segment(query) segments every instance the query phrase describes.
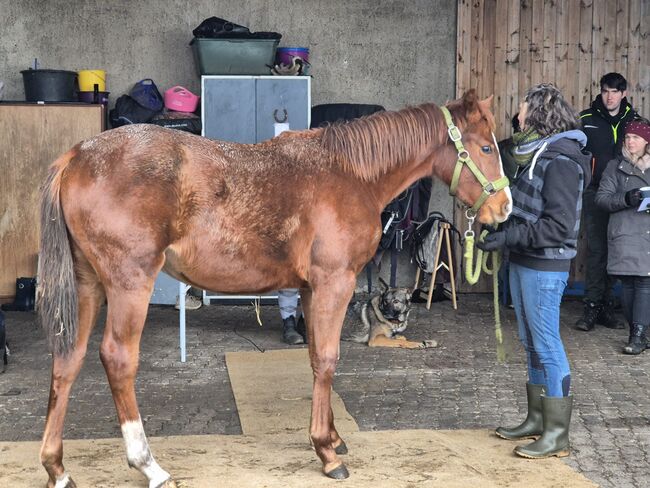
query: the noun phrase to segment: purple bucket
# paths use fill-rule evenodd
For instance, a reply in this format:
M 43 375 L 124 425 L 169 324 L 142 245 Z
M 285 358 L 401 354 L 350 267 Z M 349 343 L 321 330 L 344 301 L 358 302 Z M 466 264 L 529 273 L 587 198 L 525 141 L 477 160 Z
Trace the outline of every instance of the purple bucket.
M 92 91 L 78 91 L 78 99 L 80 102 L 89 103 L 101 104 L 105 106 L 108 104 L 108 96 L 110 92 L 104 92 L 100 91 L 96 92 Z
M 309 55 L 309 49 L 302 47 L 278 47 L 276 51 L 276 63 L 281 64 L 290 65 L 294 56 L 300 57 L 303 61 L 308 61 Z

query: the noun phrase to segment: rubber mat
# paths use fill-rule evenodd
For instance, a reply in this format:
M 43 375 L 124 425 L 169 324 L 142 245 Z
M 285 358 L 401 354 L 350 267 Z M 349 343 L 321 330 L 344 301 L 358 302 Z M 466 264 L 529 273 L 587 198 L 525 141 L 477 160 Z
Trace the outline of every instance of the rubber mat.
M 226 353 L 226 363 L 243 433 L 247 435 L 257 435 L 261 434 L 303 432 L 307 439 L 311 413 L 311 405 L 313 378 L 307 348 L 272 350 L 263 353 L 257 352 L 238 352 Z M 343 402 L 337 393 L 332 391 L 332 408 L 337 430 L 344 432 L 354 432 L 359 430 L 356 422 L 347 411 Z

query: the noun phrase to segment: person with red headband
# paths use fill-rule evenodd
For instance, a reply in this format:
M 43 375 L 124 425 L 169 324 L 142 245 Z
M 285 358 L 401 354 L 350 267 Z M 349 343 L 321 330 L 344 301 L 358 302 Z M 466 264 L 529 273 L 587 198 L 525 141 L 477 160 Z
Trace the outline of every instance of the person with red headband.
M 647 205 L 641 206 L 643 200 L 650 197 L 650 122 L 643 120 L 633 120 L 626 125 L 622 155 L 611 160 L 603 173 L 595 199 L 596 205 L 610 213 L 608 228 L 608 254 L 607 271 L 609 275 L 620 277 L 622 284 L 622 296 L 623 312 L 630 329 L 628 344 L 622 349 L 624 354 L 638 355 L 648 347 L 647 331 L 650 324 L 650 210 Z

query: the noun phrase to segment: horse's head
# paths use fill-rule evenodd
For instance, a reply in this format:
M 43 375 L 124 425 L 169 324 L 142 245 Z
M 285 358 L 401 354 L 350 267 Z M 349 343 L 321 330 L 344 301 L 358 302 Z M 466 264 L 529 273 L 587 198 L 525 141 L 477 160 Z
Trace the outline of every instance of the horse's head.
M 492 96 L 485 100 L 479 100 L 475 90 L 470 90 L 460 99 L 447 104 L 448 112 L 445 116 L 448 129 L 447 141 L 455 156 L 456 164 L 450 175 L 450 193 L 457 197 L 476 212 L 479 222 L 486 224 L 496 224 L 506 220 L 512 209 L 512 197 L 505 177 L 496 139 L 494 135 L 495 120 L 491 110 Z

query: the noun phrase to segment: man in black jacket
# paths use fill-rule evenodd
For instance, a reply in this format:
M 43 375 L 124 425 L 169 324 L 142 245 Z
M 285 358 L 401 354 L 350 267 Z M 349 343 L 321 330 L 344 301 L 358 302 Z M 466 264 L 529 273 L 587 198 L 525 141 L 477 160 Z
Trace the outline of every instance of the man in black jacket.
M 576 329 L 590 331 L 598 324 L 611 328 L 624 328 L 623 324 L 614 317 L 610 298 L 611 282 L 606 270 L 607 262 L 607 229 L 610 215 L 595 205 L 594 198 L 603 172 L 609 161 L 613 159 L 620 153 L 625 125 L 638 116 L 626 98 L 627 81 L 620 73 L 608 73 L 600 79 L 601 93 L 593 101 L 590 108 L 583 111 L 580 116 L 584 132 L 588 139 L 586 150 L 592 153 L 592 178 L 590 186 L 585 190 L 583 200 L 583 216 L 588 244 L 587 248 L 584 316 L 576 322 Z

